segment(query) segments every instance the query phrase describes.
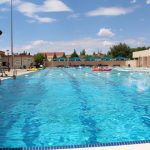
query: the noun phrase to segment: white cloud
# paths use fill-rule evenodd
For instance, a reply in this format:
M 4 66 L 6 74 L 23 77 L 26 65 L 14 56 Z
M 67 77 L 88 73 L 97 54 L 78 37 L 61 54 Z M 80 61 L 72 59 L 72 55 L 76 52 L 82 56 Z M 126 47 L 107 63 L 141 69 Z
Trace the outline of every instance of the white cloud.
M 45 0 L 44 4 L 42 4 L 44 5 L 39 8 L 39 11 L 46 12 L 59 12 L 70 11 L 68 12 L 73 11 L 71 9 L 60 0 Z
M 146 3 L 149 4 L 150 4 L 150 0 L 146 0 Z
M 46 17 L 41 17 L 37 15 L 32 15 L 32 19 L 33 18 L 41 23 L 50 23 L 55 21 L 57 20 L 52 18 Z
M 100 36 L 107 37 L 111 37 L 115 35 L 111 30 L 112 29 L 106 28 L 101 28 L 99 32 L 97 33 L 99 37 Z
M 18 51 L 18 49 L 30 51 L 32 53 L 42 52 L 49 51 L 63 51 L 67 53 L 72 53 L 73 49 L 76 49 L 77 51 L 78 52 L 82 50 L 82 49 L 86 49 L 88 53 L 92 53 L 93 51 L 97 51 L 98 49 L 102 49 L 104 53 L 105 52 L 109 49 L 109 47 L 113 45 L 114 43 L 113 41 L 97 39 L 89 38 L 85 38 L 83 39 L 67 41 L 49 41 L 39 40 L 33 41 L 30 43 L 26 45 L 16 48 Z
M 28 2 L 22 2 L 17 8 L 19 11 L 25 14 L 31 14 L 43 12 L 64 12 L 71 11 L 71 9 L 61 1 L 59 0 L 45 0 L 43 4 L 42 5 L 38 5 L 34 3 Z
M 45 0 L 41 5 L 30 2 L 24 2 L 20 0 L 14 0 L 13 2 L 14 6 L 17 10 L 18 11 L 31 19 L 33 19 L 28 22 L 33 22 L 37 21 L 41 23 L 50 23 L 55 21 L 57 20 L 49 17 L 40 17 L 39 14 L 40 13 L 58 12 L 71 12 L 72 10 L 65 4 L 60 0 Z M 4 3 L 9 4 L 10 2 L 10 0 L 1 0 L 0 3 L 1 4 L 6 4 Z
M 101 7 L 97 9 L 96 10 L 90 11 L 85 15 L 89 16 L 115 16 L 124 15 L 133 11 L 134 10 L 130 8 L 116 7 Z
M 26 16 L 31 17 L 29 18 L 35 19 L 31 22 L 35 22 L 33 21 L 36 20 L 39 22 L 44 23 L 50 23 L 55 21 L 57 20 L 49 17 L 39 17 L 41 16 L 37 15 L 37 13 L 50 12 L 62 12 L 67 11 L 67 12 L 71 11 L 71 9 L 61 1 L 59 0 L 45 0 L 43 4 L 42 5 L 38 5 L 30 2 L 23 2 L 17 6 L 17 10 L 22 13 Z
M 20 4 L 16 6 L 18 11 L 25 15 L 26 16 L 32 19 L 33 20 L 28 21 L 30 22 L 34 22 L 37 21 L 41 23 L 50 23 L 54 21 L 55 21 L 55 19 L 48 17 L 41 17 L 35 13 L 38 13 L 38 10 L 39 6 L 33 3 L 27 2 L 21 2 L 23 3 L 18 3 Z
M 1 4 L 10 3 L 10 0 L 1 0 L 0 3 Z
M 130 3 L 132 4 L 134 4 L 138 1 L 136 0 L 131 0 Z
M 64 41 L 54 41 L 36 40 L 31 42 L 26 44 L 26 45 L 19 46 L 15 48 L 15 52 L 22 52 L 22 50 L 25 50 L 30 52 L 33 54 L 40 52 L 44 52 L 46 51 L 50 52 L 57 51 L 63 51 L 68 54 L 72 53 L 73 49 L 76 49 L 78 53 L 83 49 L 86 49 L 87 53 L 93 53 L 93 52 L 98 50 L 99 48 L 103 53 L 107 53 L 107 52 L 110 48 L 112 46 L 116 44 L 119 44 L 120 42 L 125 43 L 132 47 L 145 46 L 147 45 L 148 47 L 148 44 L 146 44 L 145 38 L 141 37 L 136 37 L 138 38 L 133 38 L 120 40 L 116 41 L 112 40 L 107 40 L 96 38 L 86 38 L 74 40 Z
M 3 4 L 10 4 L 11 1 L 9 0 L 0 0 L 0 5 Z M 13 0 L 13 5 L 17 5 L 17 4 L 21 3 L 21 0 Z
M 35 13 L 36 13 L 37 9 L 38 8 L 36 4 L 28 2 L 25 2 L 21 3 L 21 4 L 17 6 L 17 10 L 22 13 L 26 15 L 31 15 Z

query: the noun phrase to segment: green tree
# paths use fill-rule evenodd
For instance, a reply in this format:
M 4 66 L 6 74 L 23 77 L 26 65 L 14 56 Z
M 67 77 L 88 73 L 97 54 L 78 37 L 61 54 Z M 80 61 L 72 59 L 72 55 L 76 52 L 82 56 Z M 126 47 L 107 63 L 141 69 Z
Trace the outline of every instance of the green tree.
M 93 56 L 97 55 L 95 54 L 97 53 L 93 52 Z
M 43 64 L 43 62 L 45 58 L 43 54 L 39 53 L 36 53 L 38 54 L 34 55 L 34 59 L 37 64 Z
M 63 54 L 63 58 L 66 58 L 66 56 L 64 52 Z
M 86 54 L 86 52 L 84 48 L 80 53 L 80 55 L 85 56 Z
M 71 58 L 78 57 L 79 57 L 75 49 L 74 48 L 74 52 L 71 54 Z
M 131 56 L 131 49 L 128 45 L 124 43 L 119 43 L 121 44 L 115 45 L 114 46 L 110 48 L 110 50 L 107 54 L 108 56 L 115 57 L 120 57 L 118 56 L 123 57 L 130 58 Z
M 57 59 L 56 53 L 54 53 L 53 59 Z
M 149 49 L 150 47 L 142 46 L 144 47 L 131 48 L 132 52 L 145 50 Z

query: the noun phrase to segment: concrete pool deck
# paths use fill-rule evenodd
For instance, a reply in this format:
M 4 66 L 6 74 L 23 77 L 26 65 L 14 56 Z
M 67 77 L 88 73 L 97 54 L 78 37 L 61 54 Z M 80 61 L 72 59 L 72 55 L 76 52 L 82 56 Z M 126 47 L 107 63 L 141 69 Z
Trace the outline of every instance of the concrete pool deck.
M 87 148 L 83 148 L 69 149 L 65 149 L 68 150 L 150 150 L 150 143 L 146 144 L 140 144 L 130 145 L 116 146 L 105 147 L 101 147 Z
M 25 75 L 31 73 L 36 71 L 29 71 L 26 69 L 16 69 L 17 73 L 17 76 Z M 13 74 L 13 70 L 9 71 L 11 72 L 6 71 L 5 73 L 9 76 L 5 77 L 4 75 L 4 77 L 0 77 L 0 80 L 4 80 L 7 79 L 12 78 Z

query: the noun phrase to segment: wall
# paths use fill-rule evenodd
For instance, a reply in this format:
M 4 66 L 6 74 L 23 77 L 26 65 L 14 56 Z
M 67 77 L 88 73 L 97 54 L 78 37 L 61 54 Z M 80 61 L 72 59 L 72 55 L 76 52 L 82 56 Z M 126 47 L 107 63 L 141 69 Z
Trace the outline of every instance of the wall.
M 31 63 L 34 63 L 34 58 L 31 56 L 22 56 L 24 57 L 19 56 L 15 56 L 14 59 L 14 67 L 17 69 L 22 67 L 25 66 L 28 68 L 30 67 Z M 8 57 L 6 56 L 4 57 L 3 58 L 3 62 L 7 63 L 5 64 L 8 65 Z M 12 67 L 12 58 L 13 57 L 9 56 L 9 66 Z
M 138 65 L 137 62 L 138 64 L 137 60 L 129 60 L 127 61 L 126 62 L 126 66 L 135 67 L 139 66 Z
M 136 67 L 150 67 L 150 48 L 149 50 L 145 50 L 141 51 L 133 52 L 133 58 L 134 58 L 138 59 L 136 60 L 137 62 Z
M 46 65 L 47 67 L 51 67 L 64 66 L 69 66 L 67 65 L 76 66 L 80 66 L 84 65 L 89 66 L 106 65 L 111 66 L 126 66 L 126 61 L 115 61 L 111 60 L 113 61 L 55 61 L 47 62 Z

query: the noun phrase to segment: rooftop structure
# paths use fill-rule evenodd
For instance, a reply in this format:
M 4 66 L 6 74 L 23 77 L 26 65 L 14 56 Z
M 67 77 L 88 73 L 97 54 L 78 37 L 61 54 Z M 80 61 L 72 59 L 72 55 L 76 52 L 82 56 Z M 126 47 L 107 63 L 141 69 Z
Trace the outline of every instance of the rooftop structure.
M 34 57 L 31 55 L 25 55 L 21 54 L 19 55 L 14 55 L 14 67 L 17 68 L 29 68 L 34 62 Z M 7 66 L 11 67 L 12 65 L 12 55 L 6 56 L 8 55 L 6 55 L 2 57 L 3 66 Z
M 55 56 L 58 58 L 62 57 L 66 54 L 63 52 L 45 52 L 41 54 L 45 54 L 44 55 L 48 61 L 52 61 L 52 60 L 54 57 Z
M 150 49 L 141 51 L 133 52 L 133 58 L 137 60 L 137 67 L 150 67 Z

